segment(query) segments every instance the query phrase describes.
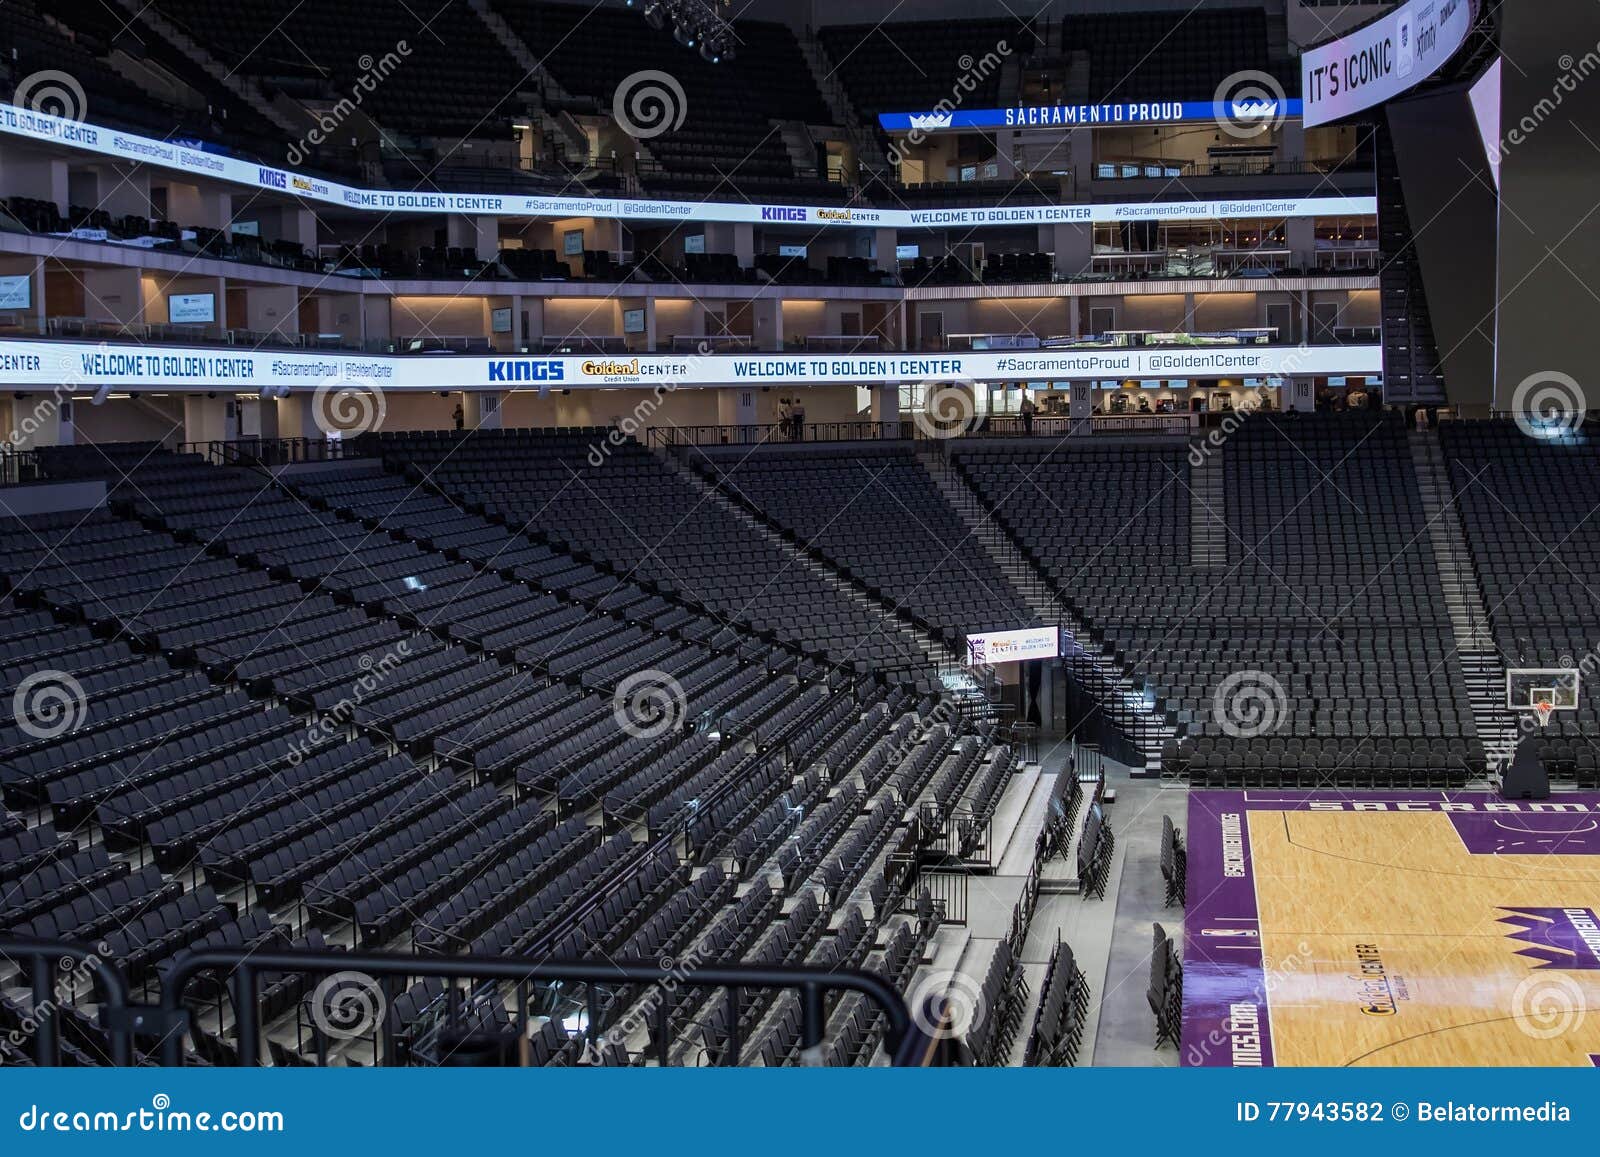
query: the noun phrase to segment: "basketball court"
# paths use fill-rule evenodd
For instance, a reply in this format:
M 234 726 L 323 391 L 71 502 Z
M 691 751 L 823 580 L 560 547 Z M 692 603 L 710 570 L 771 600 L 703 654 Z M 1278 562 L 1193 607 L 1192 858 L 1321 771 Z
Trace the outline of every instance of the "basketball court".
M 1182 1063 L 1197 1066 L 1508 1065 L 1600 1065 L 1600 795 L 1563 794 L 1546 801 L 1508 801 L 1483 793 L 1326 794 L 1274 791 L 1192 793 L 1189 814 Z

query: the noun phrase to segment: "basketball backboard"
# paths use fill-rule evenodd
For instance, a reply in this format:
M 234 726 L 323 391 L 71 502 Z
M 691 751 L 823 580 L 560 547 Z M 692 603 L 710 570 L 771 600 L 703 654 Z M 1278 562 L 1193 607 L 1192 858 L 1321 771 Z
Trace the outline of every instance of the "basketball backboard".
M 1580 673 L 1577 669 L 1563 668 L 1527 668 L 1523 669 L 1507 669 L 1506 705 L 1509 710 L 1537 715 L 1541 724 L 1546 722 L 1552 713 L 1558 711 L 1576 711 L 1579 698 Z

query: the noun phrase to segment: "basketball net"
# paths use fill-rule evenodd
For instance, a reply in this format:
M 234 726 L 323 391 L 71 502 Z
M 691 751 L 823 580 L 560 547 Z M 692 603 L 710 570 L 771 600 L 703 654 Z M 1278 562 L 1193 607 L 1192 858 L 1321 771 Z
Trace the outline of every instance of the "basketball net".
M 1541 701 L 1533 705 L 1536 716 L 1541 727 L 1547 726 L 1549 720 L 1554 710 L 1553 704 L 1549 702 Z

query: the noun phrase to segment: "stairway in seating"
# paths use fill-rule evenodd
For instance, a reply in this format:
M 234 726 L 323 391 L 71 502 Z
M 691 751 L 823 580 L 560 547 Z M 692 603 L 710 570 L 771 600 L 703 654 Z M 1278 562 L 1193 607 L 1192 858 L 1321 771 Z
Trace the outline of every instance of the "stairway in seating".
M 861 183 L 865 184 L 869 176 L 875 176 L 882 180 L 892 180 L 893 174 L 874 125 L 866 125 L 853 106 L 835 69 L 814 32 L 809 28 L 797 34 L 797 41 L 816 85 L 837 125 L 845 129 L 855 149 L 857 162 L 861 172 Z
M 1176 737 L 1176 727 L 1150 706 L 1142 689 L 1135 687 L 1133 679 L 1104 647 L 1094 642 L 1088 628 L 1064 602 L 983 503 L 964 477 L 949 463 L 942 440 L 919 443 L 917 458 L 953 509 L 970 528 L 972 538 L 979 543 L 1041 621 L 1058 625 L 1063 633 L 1063 645 L 1072 677 L 1098 701 L 1108 718 L 1145 757 L 1144 775 L 1159 778 L 1163 741 Z
M 796 120 L 775 121 L 769 122 L 779 130 L 783 142 L 789 154 L 792 166 L 797 176 L 814 179 L 818 178 L 816 147 L 804 122 Z
M 817 584 L 835 589 L 846 599 L 862 606 L 875 615 L 887 616 L 911 636 L 926 657 L 930 671 L 942 674 L 952 672 L 959 666 L 958 657 L 945 645 L 921 628 L 899 616 L 894 605 L 876 599 L 832 568 L 807 554 L 793 543 L 787 541 L 748 509 L 709 481 L 669 448 L 660 452 L 661 459 L 669 469 L 710 503 L 719 506 L 733 518 L 773 544 L 787 557 L 791 558 L 795 567 Z
M 300 135 L 304 127 L 279 110 L 265 95 L 256 82 L 223 65 L 181 28 L 146 0 L 116 0 L 129 14 L 126 19 L 130 25 L 143 23 L 190 59 L 203 72 L 255 109 L 261 116 L 287 134 L 291 140 Z
M 1519 737 L 1516 717 L 1505 707 L 1505 669 L 1493 639 L 1492 629 L 1441 446 L 1435 432 L 1411 430 L 1407 436 L 1429 534 L 1460 663 L 1467 684 L 1476 727 L 1490 770 L 1510 759 Z
M 545 72 L 535 55 L 504 19 L 490 7 L 488 0 L 468 0 L 468 7 L 477 14 L 493 35 L 524 70 L 524 82 L 536 76 L 542 76 Z
M 1194 568 L 1207 570 L 1226 569 L 1228 560 L 1224 475 L 1219 451 L 1208 453 L 1202 452 L 1200 464 L 1196 465 L 1192 457 L 1189 484 L 1190 506 L 1190 563 Z
M 1380 235 L 1380 304 L 1384 349 L 1384 399 L 1386 404 L 1440 406 L 1448 403 L 1437 345 L 1428 309 L 1411 226 L 1394 149 L 1386 127 L 1380 124 L 1374 131 Z

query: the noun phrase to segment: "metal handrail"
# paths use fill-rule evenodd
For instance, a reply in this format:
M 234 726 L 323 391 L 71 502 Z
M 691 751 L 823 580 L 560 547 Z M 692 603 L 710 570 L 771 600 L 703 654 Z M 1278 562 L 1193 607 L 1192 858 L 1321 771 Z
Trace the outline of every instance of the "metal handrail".
M 808 422 L 804 425 L 801 438 L 797 440 L 787 427 L 778 424 L 663 426 L 652 426 L 647 433 L 650 447 L 721 445 L 803 444 L 813 442 L 880 440 L 905 440 L 914 437 L 915 427 L 911 421 L 876 422 L 870 421 Z
M 60 1037 L 56 1024 L 56 1011 L 61 1001 L 49 982 L 57 971 L 66 972 L 65 962 L 72 961 L 74 973 L 80 965 L 104 989 L 105 999 L 101 1007 L 101 1025 L 107 1029 L 113 1064 L 124 1068 L 133 1064 L 132 1036 L 145 1025 L 130 1004 L 128 982 L 114 962 L 103 959 L 95 950 L 67 942 L 21 937 L 0 937 L 0 958 L 28 962 L 32 992 L 32 1012 L 36 1022 L 34 1031 L 35 1059 L 40 1066 L 60 1065 Z
M 40 1014 L 35 1034 L 35 1058 L 40 1065 L 58 1065 L 60 1040 L 52 1011 L 60 1005 L 49 981 L 68 961 L 87 972 L 103 991 L 99 1021 L 106 1032 L 113 1066 L 129 1067 L 133 1061 L 135 1035 L 159 1037 L 161 1064 L 175 1068 L 184 1066 L 183 1038 L 190 1024 L 183 997 L 191 983 L 205 973 L 227 973 L 236 1015 L 237 1054 L 242 1067 L 259 1066 L 261 1027 L 257 1022 L 255 996 L 262 973 L 327 976 L 356 970 L 374 979 L 431 976 L 523 983 L 562 982 L 683 986 L 708 989 L 727 988 L 733 1002 L 739 988 L 796 988 L 801 993 L 802 1045 L 813 1057 L 822 1042 L 826 1021 L 826 993 L 853 990 L 878 1005 L 886 1017 L 885 1048 L 894 1066 L 921 1067 L 939 1063 L 938 1040 L 915 1024 L 900 994 L 881 977 L 865 971 L 714 963 L 693 968 L 607 962 L 541 961 L 500 957 L 301 950 L 256 951 L 248 948 L 183 950 L 172 958 L 162 978 L 160 1005 L 136 1005 L 130 1001 L 130 986 L 117 964 L 87 947 L 67 942 L 20 937 L 0 937 L 0 957 L 29 964 L 34 1010 Z M 730 1018 L 729 1064 L 738 1064 L 740 1045 L 736 1016 Z
M 888 1018 L 884 1045 L 896 1066 L 928 1064 L 929 1043 L 913 1030 L 912 1019 L 899 993 L 879 976 L 863 971 L 741 965 L 709 965 L 692 969 L 643 964 L 521 960 L 480 956 L 414 955 L 369 952 L 253 951 L 246 949 L 209 949 L 180 952 L 172 961 L 162 986 L 161 1015 L 168 1026 L 182 1023 L 184 990 L 202 973 L 227 971 L 236 1015 L 237 1050 L 242 1067 L 259 1065 L 260 1034 L 254 1011 L 257 982 L 262 973 L 311 973 L 327 975 L 355 970 L 373 978 L 430 975 L 516 983 L 567 982 L 655 985 L 668 983 L 697 988 L 792 988 L 801 991 L 802 1047 L 812 1052 L 821 1046 L 826 1019 L 825 993 L 836 990 L 855 991 L 877 1004 Z M 172 1066 L 183 1065 L 182 1034 L 166 1031 L 162 1040 L 162 1064 Z M 737 1064 L 740 1048 L 736 1016 L 730 1016 L 730 1064 Z M 665 1017 L 666 1006 L 661 1003 L 657 1015 Z
M 277 466 L 310 462 L 338 461 L 346 457 L 346 441 L 335 438 L 246 438 L 179 443 L 176 451 L 181 454 L 195 454 L 205 457 L 211 465 Z

